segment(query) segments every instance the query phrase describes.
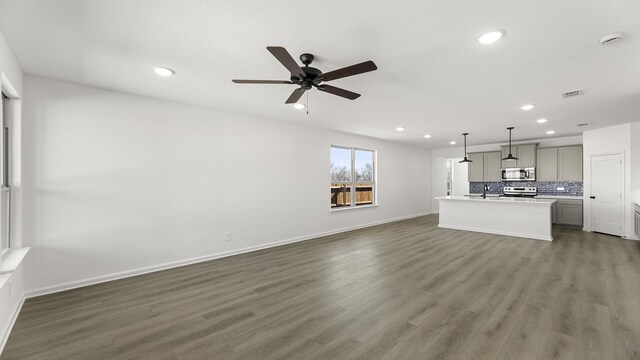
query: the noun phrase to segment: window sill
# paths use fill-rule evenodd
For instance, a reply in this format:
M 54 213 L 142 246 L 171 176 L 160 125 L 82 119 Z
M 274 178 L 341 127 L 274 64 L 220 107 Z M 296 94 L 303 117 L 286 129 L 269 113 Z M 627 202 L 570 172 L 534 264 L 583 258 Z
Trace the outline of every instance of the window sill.
M 30 249 L 30 247 L 19 248 L 11 249 L 5 254 L 0 265 L 0 274 L 4 274 L 9 273 L 15 271 L 22 262 L 26 255 Z
M 3 274 L 1 275 L 0 276 L 0 289 L 3 289 L 4 285 L 8 282 L 9 282 L 10 276 L 10 274 Z
M 348 206 L 350 207 L 343 207 L 330 209 L 330 212 L 337 212 L 351 210 L 367 208 L 373 208 L 378 207 L 378 204 L 374 204 L 370 205 L 363 205 L 354 207 Z

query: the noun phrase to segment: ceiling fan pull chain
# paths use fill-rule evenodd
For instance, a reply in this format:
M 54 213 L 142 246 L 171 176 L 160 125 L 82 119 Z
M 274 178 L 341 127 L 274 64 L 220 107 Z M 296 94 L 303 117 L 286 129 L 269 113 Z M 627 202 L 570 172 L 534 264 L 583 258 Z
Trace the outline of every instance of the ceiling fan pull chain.
M 306 92 L 306 98 L 307 96 L 306 103 L 306 112 L 308 116 L 309 114 L 309 92 Z

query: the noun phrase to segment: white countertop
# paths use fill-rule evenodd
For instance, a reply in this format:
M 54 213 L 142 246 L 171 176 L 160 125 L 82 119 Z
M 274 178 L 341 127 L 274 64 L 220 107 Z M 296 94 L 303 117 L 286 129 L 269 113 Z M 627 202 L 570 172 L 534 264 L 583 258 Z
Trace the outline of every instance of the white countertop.
M 533 197 L 539 199 L 570 199 L 583 200 L 585 196 L 581 196 L 559 195 L 537 195 Z M 467 197 L 481 197 L 483 193 L 472 193 L 464 195 Z M 490 197 L 499 197 L 503 195 L 501 194 L 488 194 L 485 196 Z
M 494 196 L 485 198 L 472 196 L 473 197 L 463 196 L 446 196 L 444 197 L 437 197 L 434 199 L 441 200 L 466 201 L 477 202 L 516 204 L 546 205 L 549 206 L 557 201 L 554 199 L 531 198 L 511 197 L 498 197 Z
M 463 196 L 470 197 L 482 197 L 482 193 L 470 193 Z M 486 194 L 487 197 L 499 197 L 503 194 Z
M 579 196 L 561 195 L 536 195 L 535 198 L 542 199 L 568 199 L 583 200 L 584 198 L 584 196 Z

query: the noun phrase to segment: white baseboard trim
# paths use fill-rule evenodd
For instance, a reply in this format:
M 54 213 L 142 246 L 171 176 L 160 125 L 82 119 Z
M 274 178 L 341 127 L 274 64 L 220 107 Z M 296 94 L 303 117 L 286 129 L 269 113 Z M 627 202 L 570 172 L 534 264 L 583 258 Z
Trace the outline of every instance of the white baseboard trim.
M 7 342 L 10 335 L 12 329 L 16 321 L 24 303 L 26 298 L 23 295 L 15 310 L 14 308 L 13 314 L 11 319 L 7 325 L 0 334 L 0 355 L 1 355 Z
M 547 237 L 531 234 L 520 233 L 503 231 L 495 231 L 493 230 L 489 231 L 482 229 L 478 229 L 470 227 L 461 226 L 449 225 L 444 224 L 444 225 L 439 224 L 438 227 L 451 229 L 468 231 L 486 233 L 516 237 L 520 237 L 530 239 L 548 241 L 552 241 L 554 237 Z
M 25 291 L 25 297 L 26 299 L 59 292 L 96 284 L 130 277 L 144 274 L 188 265 L 236 255 L 299 242 L 359 229 L 424 216 L 433 214 L 433 212 L 424 212 L 406 216 L 374 222 L 351 227 L 303 236 L 240 249 L 182 260 L 146 267 L 81 280 Z

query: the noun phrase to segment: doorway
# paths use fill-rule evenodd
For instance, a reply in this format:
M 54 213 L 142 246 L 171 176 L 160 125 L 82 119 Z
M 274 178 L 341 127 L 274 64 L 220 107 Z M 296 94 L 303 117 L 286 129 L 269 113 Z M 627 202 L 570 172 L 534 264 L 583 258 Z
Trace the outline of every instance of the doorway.
M 623 182 L 624 178 L 622 161 L 623 157 L 621 153 L 616 154 L 598 155 L 594 155 L 590 157 L 590 161 L 591 175 L 590 174 L 591 187 L 589 196 L 590 206 L 590 214 L 591 230 L 597 232 L 619 236 L 623 234 Z
M 468 167 L 467 163 L 459 163 L 460 159 L 447 159 L 447 196 L 463 196 L 469 193 L 468 172 Z

